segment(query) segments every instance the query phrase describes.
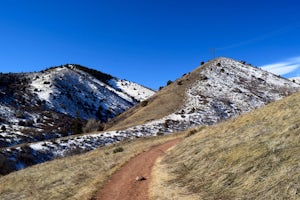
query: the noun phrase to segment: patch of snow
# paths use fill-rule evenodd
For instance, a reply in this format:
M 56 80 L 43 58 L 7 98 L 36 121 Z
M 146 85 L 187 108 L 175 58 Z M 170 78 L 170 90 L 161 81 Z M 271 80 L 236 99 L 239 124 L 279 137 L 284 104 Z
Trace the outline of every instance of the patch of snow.
M 119 80 L 113 79 L 109 82 L 115 89 L 119 89 L 123 92 L 130 96 L 139 101 L 144 101 L 156 93 L 152 90 L 138 84 L 125 80 Z
M 108 145 L 114 143 L 127 139 L 132 139 L 138 137 L 154 136 L 160 134 L 168 134 L 174 132 L 182 131 L 192 127 L 202 125 L 204 126 L 213 124 L 225 119 L 227 119 L 249 111 L 281 98 L 299 90 L 300 85 L 264 71 L 241 63 L 230 59 L 222 58 L 217 60 L 197 71 L 199 78 L 186 92 L 186 98 L 181 108 L 174 113 L 157 120 L 151 121 L 145 124 L 129 128 L 125 130 L 102 132 L 66 138 L 62 138 L 52 141 L 35 143 L 30 145 L 31 148 L 42 155 L 52 155 L 47 158 L 52 159 L 56 157 L 62 157 L 79 150 L 85 151 L 94 149 L 100 146 Z M 137 95 L 134 89 L 135 85 L 124 81 L 110 82 L 110 85 L 116 84 L 104 92 L 106 95 L 120 87 L 127 91 L 130 96 L 138 96 L 141 100 L 147 96 Z M 94 81 L 89 83 L 85 89 L 95 92 L 97 97 L 101 98 L 101 94 L 93 90 L 94 86 L 98 87 L 99 84 Z M 111 102 L 108 105 L 117 105 L 118 99 L 113 98 L 105 101 Z M 79 86 L 75 82 L 71 82 L 77 90 Z
M 125 83 L 130 86 L 119 88 L 119 85 L 122 86 L 117 79 L 112 79 L 108 85 L 100 81 L 87 73 L 80 70 L 70 65 L 67 67 L 56 68 L 42 73 L 37 73 L 35 79 L 31 82 L 32 92 L 37 94 L 40 99 L 46 101 L 47 105 L 52 108 L 61 113 L 68 114 L 74 117 L 78 114 L 83 119 L 95 118 L 97 110 L 101 107 L 102 112 L 109 111 L 112 115 L 108 117 L 113 117 L 123 112 L 137 103 L 142 99 L 144 99 L 154 94 L 154 91 L 151 90 L 134 83 L 128 82 Z M 135 88 L 135 93 L 133 92 L 132 88 Z M 107 115 L 104 112 L 103 115 Z

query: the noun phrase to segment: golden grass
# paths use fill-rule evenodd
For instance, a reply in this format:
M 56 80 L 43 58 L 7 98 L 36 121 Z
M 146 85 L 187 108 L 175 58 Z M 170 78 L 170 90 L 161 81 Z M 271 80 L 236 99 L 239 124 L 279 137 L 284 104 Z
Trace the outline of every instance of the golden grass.
M 196 80 L 199 80 L 199 74 L 203 68 L 210 65 L 211 61 L 196 69 L 190 73 L 178 79 L 158 92 L 147 100 L 148 102 L 147 106 L 142 106 L 141 103 L 118 116 L 110 121 L 106 126 L 106 130 L 120 130 L 128 128 L 133 126 L 140 125 L 153 120 L 162 118 L 168 115 L 177 111 L 180 109 L 184 102 L 185 98 L 186 90 L 190 88 L 192 84 L 194 84 Z
M 152 188 L 152 195 L 157 199 L 176 199 L 176 197 L 191 199 L 197 195 L 198 199 L 300 199 L 300 93 L 295 94 L 257 110 L 234 119 L 229 120 L 211 127 L 208 127 L 187 138 L 168 153 L 161 162 L 155 166 L 156 174 L 169 177 L 166 179 L 158 179 L 158 184 L 165 189 L 163 193 L 158 189 Z
M 176 187 L 176 185 L 173 185 L 173 187 L 166 187 L 165 183 L 167 183 L 172 180 L 172 176 L 168 172 L 167 165 L 164 164 L 160 161 L 162 161 L 162 157 L 161 157 L 157 159 L 156 163 L 153 168 L 151 176 L 152 180 L 150 184 L 150 199 L 153 200 L 166 200 L 170 199 L 175 200 L 197 200 L 199 196 L 195 195 L 194 195 L 183 189 L 179 187 Z
M 150 148 L 151 146 L 162 143 L 175 138 L 182 137 L 182 135 L 176 134 L 162 137 L 156 137 L 140 139 L 134 141 L 103 147 L 93 151 L 84 154 L 56 160 L 33 166 L 20 171 L 15 172 L 0 178 L 0 200 L 11 200 L 16 199 L 29 200 L 36 199 L 40 200 L 45 199 L 57 200 L 66 199 L 78 199 L 82 200 L 87 199 L 91 199 L 108 178 L 132 157 Z M 125 151 L 117 153 L 113 153 L 113 150 L 118 147 L 122 147 Z

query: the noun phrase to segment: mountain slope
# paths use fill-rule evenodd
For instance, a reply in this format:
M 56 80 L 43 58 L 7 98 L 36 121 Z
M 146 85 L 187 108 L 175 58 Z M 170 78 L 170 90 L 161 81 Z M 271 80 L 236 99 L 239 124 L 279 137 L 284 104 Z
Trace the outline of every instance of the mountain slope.
M 109 117 L 112 118 L 131 107 L 135 104 L 145 99 L 154 94 L 154 92 L 137 84 L 127 81 L 118 79 L 106 74 L 92 70 L 76 65 L 68 65 L 48 70 L 45 72 L 36 74 L 31 84 L 32 92 L 38 95 L 39 99 L 46 102 L 46 105 L 50 108 L 54 109 L 58 112 L 70 115 L 74 117 L 76 116 L 76 111 L 80 117 L 85 119 L 94 118 L 99 118 L 103 121 L 107 121 Z M 137 88 L 135 92 L 131 92 L 135 87 Z
M 67 136 L 75 133 L 74 127 L 76 123 L 83 124 L 85 120 L 92 118 L 105 122 L 109 119 L 114 117 L 141 101 L 154 94 L 154 91 L 126 80 L 120 80 L 110 75 L 77 65 L 63 65 L 65 66 L 55 67 L 36 73 L 4 74 L 0 74 L 0 125 L 1 129 L 0 134 L 0 148 L 11 146 L 23 143 L 38 141 Z
M 209 125 L 217 122 L 256 108 L 286 96 L 298 90 L 299 85 L 288 80 L 277 76 L 257 68 L 226 58 L 218 58 L 203 65 L 179 79 L 170 85 L 163 89 L 147 100 L 147 106 L 141 104 L 130 109 L 119 116 L 110 122 L 110 130 L 121 130 L 133 126 L 140 125 L 155 119 L 167 118 L 171 120 L 182 121 L 191 121 L 192 124 L 203 125 Z
M 300 131 L 300 93 L 296 93 L 288 97 L 242 116 L 208 128 L 201 128 L 197 131 L 190 131 L 193 135 L 185 140 L 170 152 L 156 168 L 155 174 L 157 181 L 153 186 L 153 190 L 154 199 L 169 199 L 170 196 L 174 196 L 180 199 L 293 199 L 300 199 L 299 187 L 300 157 L 299 135 Z M 161 177 L 169 177 L 164 180 L 159 180 Z M 158 188 L 165 188 L 163 193 Z M 180 194 L 177 192 L 181 190 Z
M 237 116 L 244 113 L 272 102 L 299 90 L 300 85 L 296 84 L 291 81 L 279 77 L 254 67 L 226 58 L 221 58 L 211 61 L 179 79 L 163 89 L 153 96 L 134 107 L 123 114 L 119 115 L 116 120 L 112 120 L 106 125 L 111 128 L 103 132 L 97 132 L 89 134 L 72 136 L 29 144 L 16 148 L 10 148 L 2 149 L 1 153 L 7 157 L 11 158 L 7 162 L 14 166 L 15 169 L 20 169 L 30 165 L 40 163 L 49 160 L 95 149 L 95 148 L 125 140 L 140 137 L 160 135 L 175 132 L 183 131 L 191 127 L 202 125 L 211 125 L 226 119 Z M 28 155 L 24 158 L 30 158 L 29 161 L 25 159 L 17 159 L 23 154 Z

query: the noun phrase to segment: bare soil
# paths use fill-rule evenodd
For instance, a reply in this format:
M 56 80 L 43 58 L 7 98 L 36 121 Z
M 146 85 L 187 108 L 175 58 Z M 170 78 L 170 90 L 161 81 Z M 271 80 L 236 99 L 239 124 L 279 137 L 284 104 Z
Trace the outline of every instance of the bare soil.
M 181 139 L 176 139 L 153 147 L 149 150 L 140 154 L 133 158 L 127 163 L 117 172 L 110 179 L 104 186 L 96 195 L 93 199 L 98 200 L 145 200 L 149 199 L 149 185 L 151 181 L 151 172 L 155 162 L 158 157 L 162 155 L 170 148 L 180 142 Z M 143 176 L 147 180 L 138 181 L 135 179 L 139 176 Z

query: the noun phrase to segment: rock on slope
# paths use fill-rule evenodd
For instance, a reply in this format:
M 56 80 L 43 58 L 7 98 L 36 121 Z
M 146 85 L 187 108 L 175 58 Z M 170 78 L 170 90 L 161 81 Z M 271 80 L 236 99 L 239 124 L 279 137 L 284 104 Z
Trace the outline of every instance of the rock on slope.
M 36 164 L 46 157 L 48 159 L 68 155 L 73 152 L 80 152 L 94 149 L 99 146 L 113 143 L 127 138 L 131 138 L 156 135 L 185 130 L 191 127 L 201 125 L 210 125 L 255 109 L 297 91 L 300 86 L 288 80 L 251 66 L 226 58 L 220 58 L 209 62 L 189 73 L 184 76 L 160 91 L 152 97 L 122 114 L 114 120 L 112 120 L 115 124 L 109 131 L 86 135 L 59 139 L 53 141 L 41 142 L 29 145 L 27 149 L 3 150 L 6 155 L 14 155 L 10 157 L 15 157 L 22 152 L 26 152 L 37 157 L 43 159 L 32 159 Z

